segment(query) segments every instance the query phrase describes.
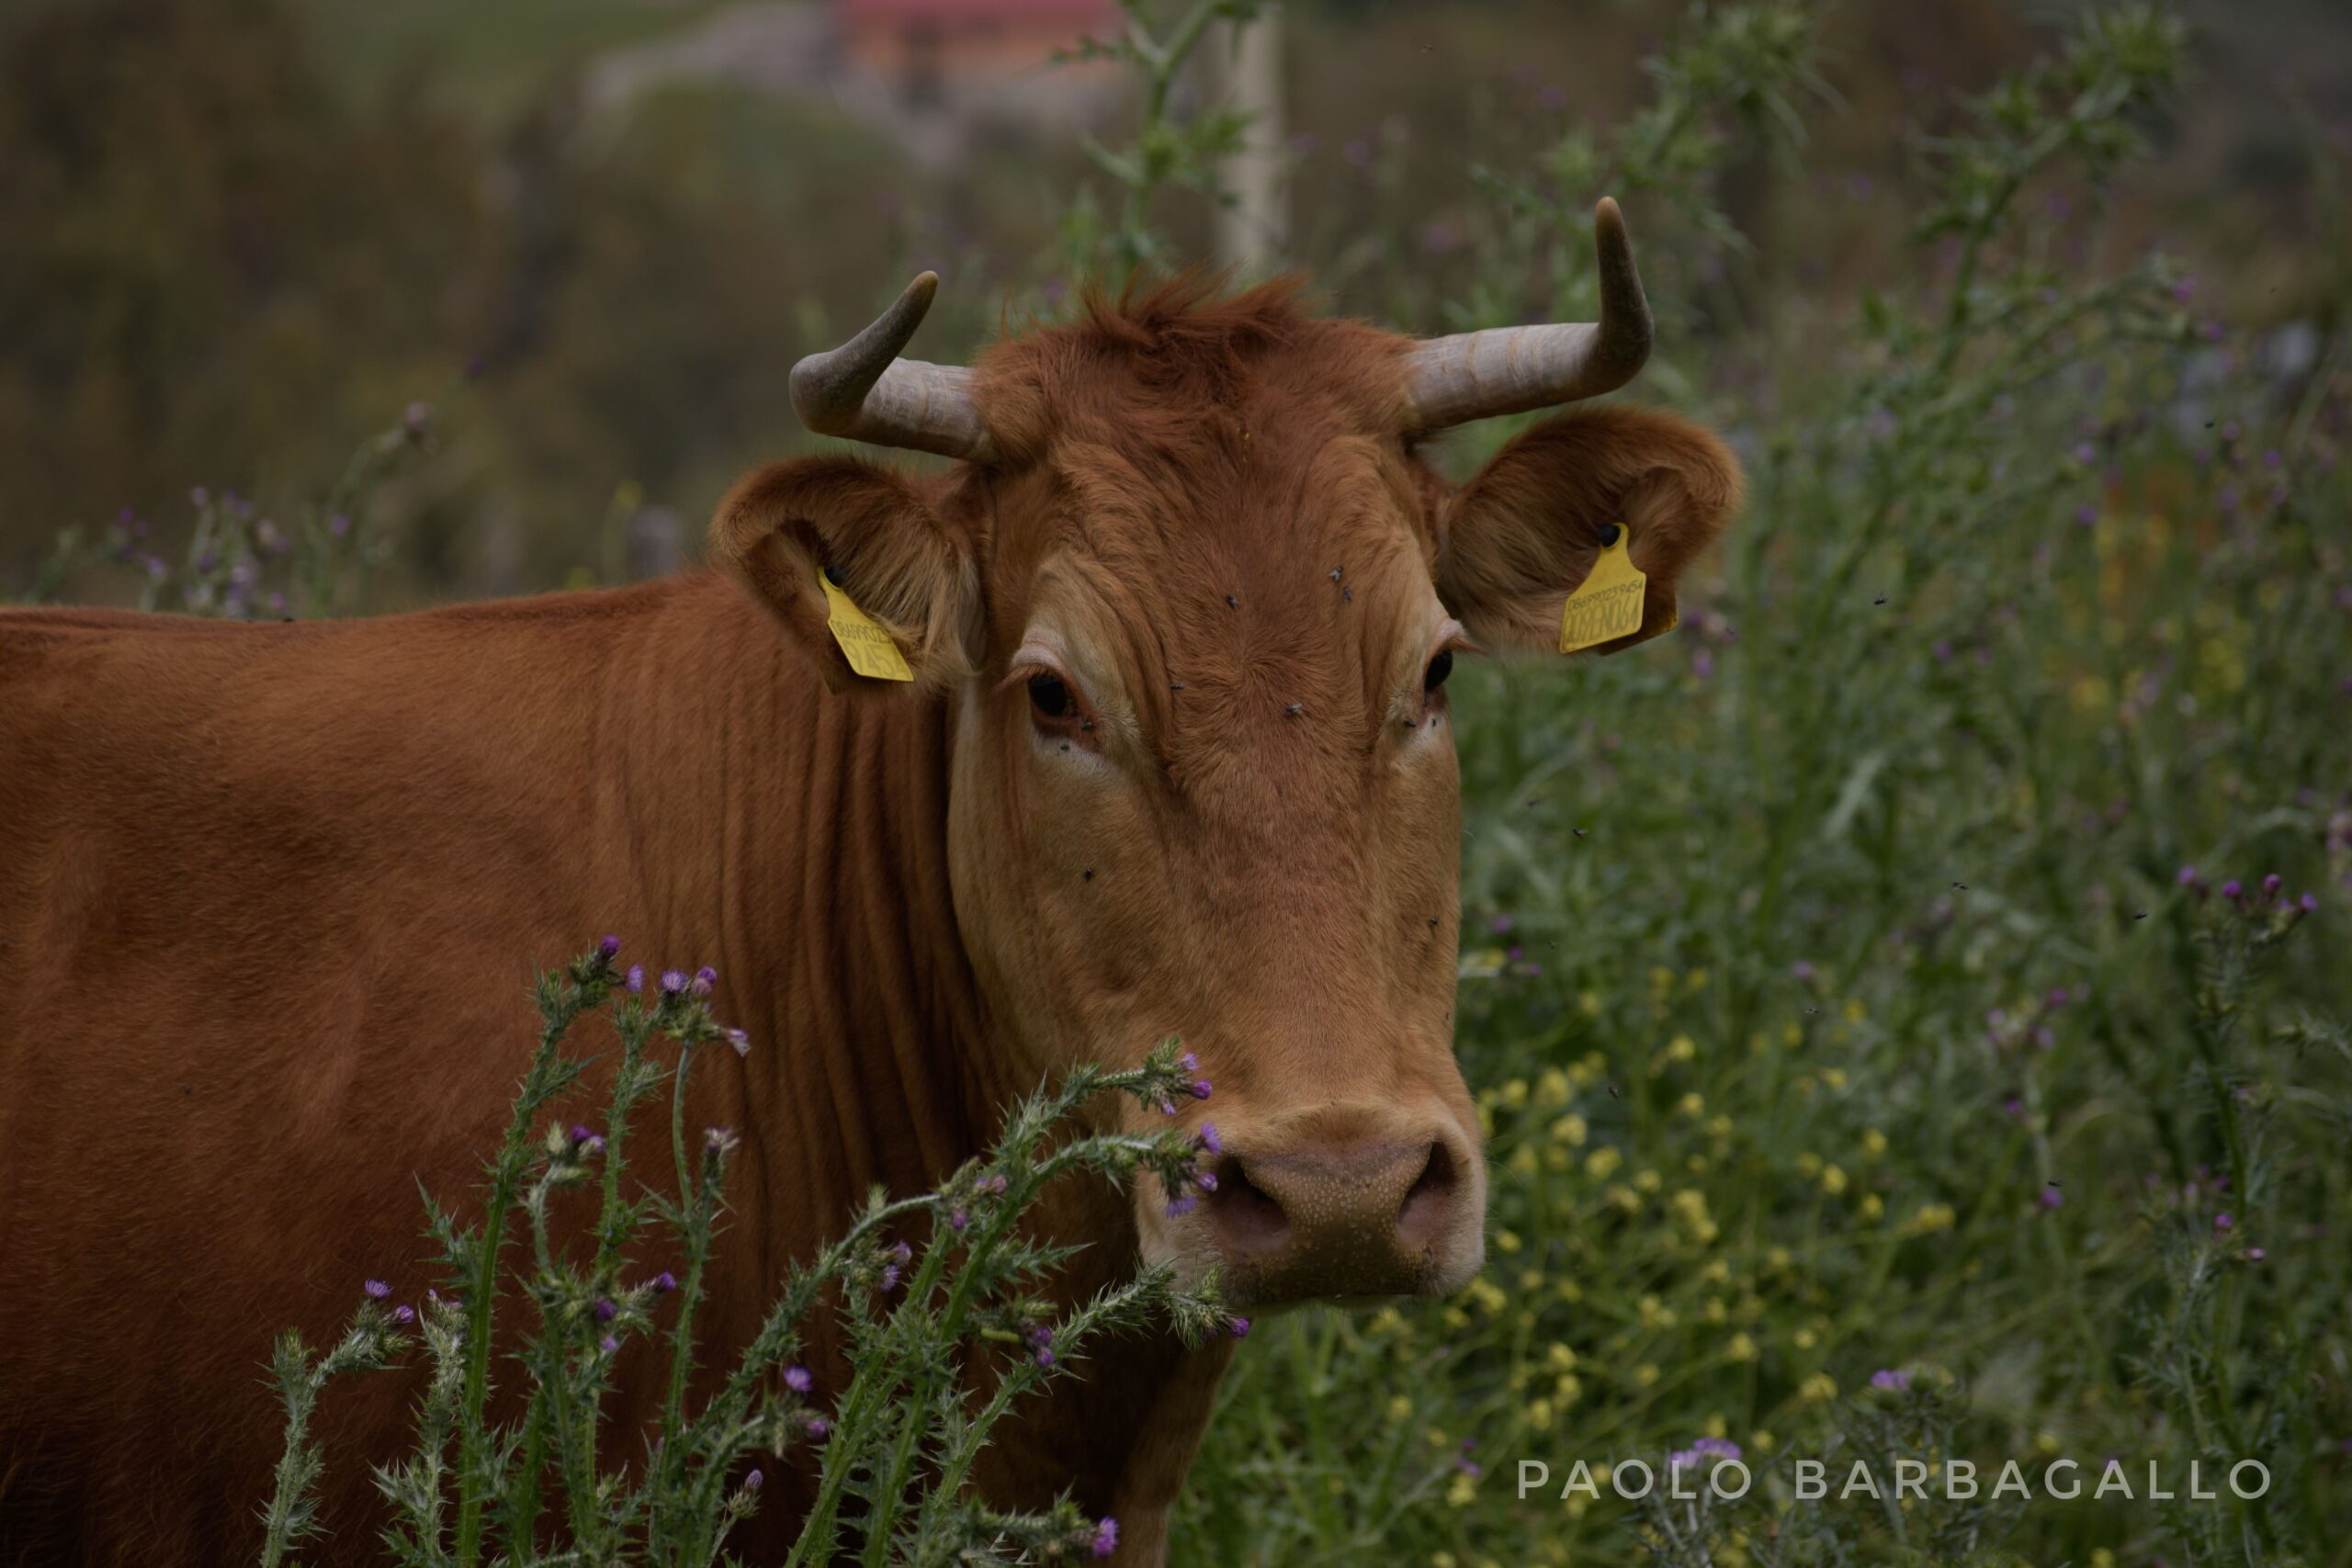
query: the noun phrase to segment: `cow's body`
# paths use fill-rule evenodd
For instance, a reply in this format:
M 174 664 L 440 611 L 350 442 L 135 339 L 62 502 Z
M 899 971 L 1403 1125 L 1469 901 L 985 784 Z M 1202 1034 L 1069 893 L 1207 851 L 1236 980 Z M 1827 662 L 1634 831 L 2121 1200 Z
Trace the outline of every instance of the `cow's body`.
M 324 1340 L 366 1278 L 427 1284 L 417 1183 L 457 1203 L 497 1135 L 531 1040 L 529 978 L 612 931 L 648 964 L 718 969 L 718 1009 L 753 1043 L 694 1075 L 692 1118 L 743 1134 L 707 1343 L 729 1356 L 767 1304 L 786 1263 L 837 1232 L 869 1183 L 919 1190 L 988 1141 L 1001 1107 L 1077 1060 L 1125 1066 L 1179 1033 L 1214 1082 L 1222 1139 L 1199 1122 L 1200 1190 L 1065 1190 L 1042 1218 L 1056 1238 L 1091 1244 L 1062 1288 L 1086 1293 L 1143 1260 L 1221 1277 L 1242 1310 L 1313 1298 L 1447 1293 L 1481 1265 L 1484 1178 L 1474 1105 L 1452 1054 L 1461 810 L 1445 673 L 1470 641 L 1554 648 L 1567 598 L 1612 545 L 1649 576 L 1620 647 L 1672 625 L 1675 580 L 1737 506 L 1738 471 L 1718 441 L 1672 417 L 1602 409 L 1538 425 L 1457 488 L 1420 460 L 1419 441 L 1445 423 L 1609 390 L 1637 367 L 1648 329 L 1621 223 L 1601 209 L 1603 322 L 1428 343 L 1306 316 L 1283 287 L 1218 301 L 1185 284 L 998 345 L 978 378 L 892 360 L 932 284 L 794 383 L 812 423 L 965 458 L 933 482 L 836 456 L 768 467 L 736 487 L 712 525 L 713 572 L 639 587 L 340 625 L 231 626 L 98 612 L 0 615 L 0 967 L 17 985 L 0 1054 L 0 1562 L 232 1561 L 246 1554 L 279 1428 L 260 1370 L 280 1328 Z M 1121 1348 L 1005 1427 L 977 1479 L 998 1506 L 1040 1506 L 1061 1490 L 1119 1521 L 1122 1561 L 1152 1563 L 1231 1342 L 1190 1354 L 1156 1340 Z M 366 1465 L 398 1442 L 413 1384 L 388 1377 L 329 1394 L 324 1427 L 343 1554 L 365 1553 Z M 825 578 L 845 581 L 907 657 L 910 684 L 860 681 L 827 635 Z M 781 1534 L 798 1512 L 788 1478 L 761 1514 Z M 819 1376 L 842 1371 L 819 1325 Z
M 707 1055 L 695 1079 L 695 1117 L 743 1132 L 711 1324 L 719 1343 L 741 1343 L 789 1258 L 809 1252 L 876 1180 L 904 1192 L 933 1181 L 987 1138 L 989 1111 L 1017 1087 L 993 1079 L 943 866 L 947 722 L 831 700 L 791 662 L 764 615 L 729 584 L 700 573 L 629 590 L 344 624 L 245 626 L 91 611 L 0 615 L 0 944 L 17 999 L 0 1018 L 0 1234 L 12 1284 L 0 1334 L 0 1562 L 223 1562 L 246 1560 L 279 1428 L 262 1368 L 280 1328 L 325 1341 L 372 1276 L 415 1295 L 431 1280 L 416 1183 L 457 1200 L 496 1140 L 532 1034 L 531 973 L 614 930 L 652 962 L 718 966 L 721 1010 L 756 1042 L 750 1056 Z M 1049 1416 L 1001 1457 L 1016 1472 L 1028 1444 L 1061 1457 L 1020 1492 L 1050 1495 L 1073 1451 L 1093 1462 L 1074 1479 L 1086 1504 L 1148 1533 L 1150 1508 L 1118 1491 L 1143 1409 L 1164 1392 L 1131 1375 L 1170 1353 L 1127 1356 L 1115 1411 L 1071 1406 L 1089 1441 L 1056 1441 Z M 342 1384 L 324 1405 L 340 1521 L 362 1512 L 369 1450 L 350 1434 L 391 1431 L 414 1386 L 403 1376 Z M 1115 1236 L 1123 1205 L 1104 1201 L 1078 1223 Z

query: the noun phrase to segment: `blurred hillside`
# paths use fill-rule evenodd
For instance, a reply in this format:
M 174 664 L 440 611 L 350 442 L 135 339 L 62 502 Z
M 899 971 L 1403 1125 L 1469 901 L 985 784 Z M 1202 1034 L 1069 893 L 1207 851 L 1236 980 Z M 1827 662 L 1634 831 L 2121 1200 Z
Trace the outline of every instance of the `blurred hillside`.
M 953 358 L 1015 308 L 1067 297 L 1092 172 L 1079 131 L 1114 137 L 1133 117 L 1111 76 L 1042 60 L 1109 10 L 1097 0 L 1032 0 L 982 29 L 952 0 L 526 0 L 489 7 L 445 0 L 50 0 L 0 24 L 0 584 L 21 586 L 61 527 L 137 512 L 168 539 L 192 484 L 241 488 L 271 507 L 320 492 L 356 441 L 420 399 L 440 406 L 441 455 L 387 498 L 409 597 L 502 591 L 655 569 L 697 538 L 707 508 L 741 467 L 799 444 L 783 375 L 798 353 L 867 317 L 916 266 L 938 265 L 949 290 L 922 350 Z M 1621 119 L 1647 90 L 1633 62 L 1685 13 L 1682 5 L 1295 3 L 1286 11 L 1284 155 L 1292 167 L 1289 258 L 1314 270 L 1338 308 L 1422 331 L 1450 325 L 1504 221 L 1494 171 L 1539 189 L 1575 183 L 1581 128 Z M 1753 251 L 1652 251 L 1661 297 L 1724 346 L 1702 373 L 1740 375 L 1739 344 L 1804 309 L 1837 309 L 1899 254 L 1909 219 L 1892 197 L 1922 105 L 1980 85 L 2047 41 L 2048 7 L 1975 0 L 1937 6 L 1849 4 L 1824 14 L 1830 72 L 1801 175 L 1759 156 L 1735 163 L 1727 201 Z M 2131 243 L 2176 246 L 2207 276 L 2199 306 L 2246 326 L 2293 320 L 2344 296 L 2313 234 L 2352 143 L 2352 26 L 2324 0 L 2196 1 L 2199 72 L 2158 167 L 2115 192 L 2046 192 L 2051 212 L 2109 199 Z M 1211 254 L 1213 208 L 1198 192 L 1173 192 L 1161 221 L 1188 254 Z M 1488 315 L 1541 311 L 1532 298 L 1479 301 Z M 1194 104 L 1216 97 L 1214 78 L 1183 85 Z

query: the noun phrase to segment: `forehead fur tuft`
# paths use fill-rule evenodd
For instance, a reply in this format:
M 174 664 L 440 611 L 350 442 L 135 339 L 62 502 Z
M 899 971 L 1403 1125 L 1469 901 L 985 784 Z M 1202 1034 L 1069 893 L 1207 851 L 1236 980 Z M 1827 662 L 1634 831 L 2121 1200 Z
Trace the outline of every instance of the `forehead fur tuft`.
M 1164 447 L 1188 420 L 1202 433 L 1267 409 L 1279 409 L 1285 422 L 1311 422 L 1336 434 L 1391 429 L 1402 408 L 1398 357 L 1410 340 L 1363 323 L 1315 317 L 1301 300 L 1305 279 L 1288 276 L 1229 293 L 1224 275 L 1194 272 L 1128 288 L 1114 298 L 1091 289 L 1082 298 L 1082 316 L 1070 323 L 1038 327 L 993 345 L 979 361 L 981 408 L 1000 452 L 1013 465 L 1039 460 L 1060 435 L 1125 446 L 1136 439 Z

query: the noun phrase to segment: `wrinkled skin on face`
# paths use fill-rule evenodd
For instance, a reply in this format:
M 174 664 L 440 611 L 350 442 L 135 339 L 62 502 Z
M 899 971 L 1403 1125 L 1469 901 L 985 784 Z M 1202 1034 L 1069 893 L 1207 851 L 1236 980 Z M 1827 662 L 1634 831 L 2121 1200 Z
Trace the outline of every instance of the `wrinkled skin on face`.
M 1454 1291 L 1480 1267 L 1485 1183 L 1473 1102 L 1453 1055 L 1461 807 L 1446 671 L 1479 644 L 1548 647 L 1611 523 L 1631 529 L 1631 557 L 1650 577 L 1639 641 L 1672 625 L 1674 579 L 1737 505 L 1738 472 L 1718 441 L 1679 420 L 1629 410 L 1584 411 L 1535 428 L 1461 488 L 1442 480 L 1403 434 L 1398 336 L 1303 316 L 1280 288 L 1212 303 L 1182 288 L 1000 345 L 980 369 L 995 460 L 959 468 L 928 492 L 883 468 L 814 458 L 752 477 L 721 510 L 714 552 L 766 601 L 836 686 L 850 686 L 825 636 L 815 572 L 838 570 L 953 713 L 948 856 L 962 940 L 1011 1071 L 1030 1082 L 1083 1059 L 1126 1066 L 1169 1035 L 1194 1053 L 1214 1096 L 1179 1108 L 1185 1125 L 1216 1124 L 1212 1190 L 1187 1204 L 1142 1181 L 1133 1215 L 1142 1255 L 1194 1279 L 1215 1266 L 1239 1303 Z

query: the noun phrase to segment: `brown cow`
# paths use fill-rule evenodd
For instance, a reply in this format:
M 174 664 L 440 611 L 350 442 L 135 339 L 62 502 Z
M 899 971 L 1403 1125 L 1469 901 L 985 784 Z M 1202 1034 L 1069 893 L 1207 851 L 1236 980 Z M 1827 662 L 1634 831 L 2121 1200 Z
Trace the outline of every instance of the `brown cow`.
M 741 1342 L 789 1259 L 840 1224 L 867 1183 L 919 1190 L 986 1144 L 994 1109 L 1073 1060 L 1132 1061 L 1170 1033 L 1199 1054 L 1227 1149 L 1212 1200 L 1174 1220 L 1155 1193 L 1065 1192 L 1046 1223 L 1089 1240 L 1073 1293 L 1151 1259 L 1223 1263 L 1245 1303 L 1452 1292 L 1480 1267 L 1484 1179 L 1472 1104 L 1452 1057 L 1460 806 L 1444 675 L 1471 643 L 1549 646 L 1611 522 L 1649 581 L 1640 639 L 1670 625 L 1674 580 L 1736 507 L 1737 469 L 1716 439 L 1674 418 L 1620 408 L 1571 412 L 1529 431 L 1459 489 L 1423 464 L 1415 444 L 1448 423 L 1608 391 L 1639 367 L 1649 322 L 1614 208 L 1602 208 L 1603 321 L 1417 343 L 1363 325 L 1307 318 L 1280 285 L 1221 299 L 1180 284 L 997 345 L 974 373 L 895 360 L 931 295 L 928 276 L 858 340 L 795 371 L 795 400 L 812 427 L 962 459 L 928 482 L 845 457 L 814 457 L 753 473 L 718 508 L 708 570 L 633 587 L 348 623 L 237 626 L 107 612 L 40 611 L 0 616 L 0 952 L 17 999 L 0 1021 L 0 1561 L 162 1563 L 246 1559 L 279 1429 L 261 1367 L 279 1328 L 326 1337 L 370 1275 L 412 1296 L 429 1281 L 415 1187 L 458 1199 L 494 1140 L 528 1043 L 526 980 L 609 927 L 649 960 L 718 967 L 722 1008 L 756 1046 L 696 1079 L 694 1115 L 745 1136 L 710 1327 L 720 1348 Z M 1024 1413 L 981 1481 L 1001 1504 L 1038 1506 L 1060 1490 L 1123 1522 L 1124 1561 L 1153 1562 L 1231 1342 L 1195 1351 L 1125 1346 Z M 415 1385 L 390 1376 L 337 1388 L 323 1412 L 343 1561 L 365 1553 L 368 1461 L 394 1438 Z M 826 628 L 826 569 L 891 633 L 915 679 L 902 685 L 851 675 Z M 839 1349 L 819 1325 L 818 1363 L 839 1387 Z M 800 1477 L 764 1512 L 788 1528 Z

